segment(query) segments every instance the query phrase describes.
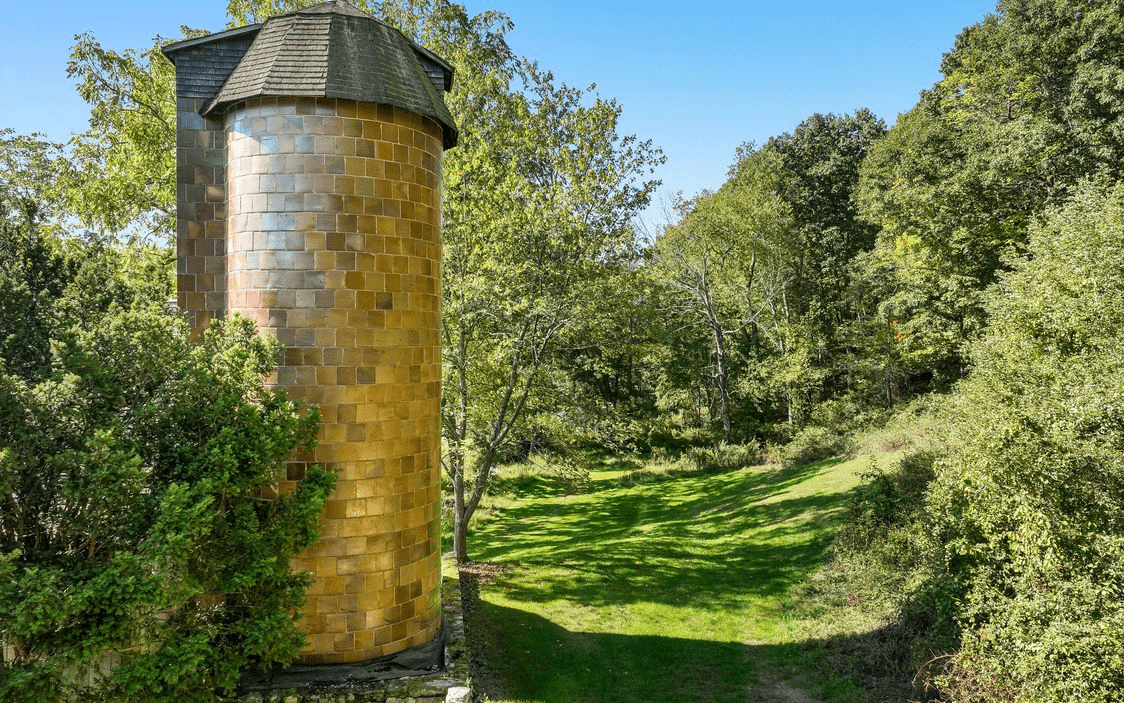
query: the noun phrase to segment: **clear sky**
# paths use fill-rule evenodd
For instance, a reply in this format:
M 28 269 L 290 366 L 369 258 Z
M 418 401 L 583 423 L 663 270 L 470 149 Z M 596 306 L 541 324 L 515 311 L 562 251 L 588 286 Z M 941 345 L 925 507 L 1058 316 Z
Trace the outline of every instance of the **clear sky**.
M 536 59 L 567 84 L 584 87 L 595 82 L 600 95 L 618 99 L 623 106 L 622 133 L 634 133 L 662 147 L 669 160 L 657 175 L 664 183 L 661 198 L 682 190 L 687 196 L 722 185 L 736 146 L 747 141 L 760 142 L 793 128 L 812 113 L 848 113 L 867 106 L 891 125 L 939 76 L 939 62 L 961 29 L 994 9 L 994 0 L 811 0 L 726 2 L 713 0 L 679 2 L 622 0 L 463 0 L 472 13 L 491 8 L 505 11 L 516 25 L 508 40 L 518 54 Z M 41 131 L 57 142 L 85 128 L 88 111 L 66 76 L 67 55 L 77 33 L 90 32 L 108 48 L 150 47 L 153 36 L 178 37 L 180 24 L 216 31 L 226 26 L 225 0 L 117 2 L 60 0 L 3 1 L 7 11 L 0 35 L 0 126 L 23 132 Z

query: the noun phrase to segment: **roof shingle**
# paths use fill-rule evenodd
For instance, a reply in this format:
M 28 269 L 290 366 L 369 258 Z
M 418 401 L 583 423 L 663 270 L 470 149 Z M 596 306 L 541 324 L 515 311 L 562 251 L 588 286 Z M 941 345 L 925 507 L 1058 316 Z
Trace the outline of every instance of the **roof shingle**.
M 444 61 L 409 41 L 401 32 L 378 21 L 345 2 L 334 0 L 273 18 L 262 24 L 251 44 L 202 113 L 207 114 L 222 110 L 232 103 L 256 97 L 279 96 L 332 97 L 398 106 L 433 119 L 443 126 L 445 148 L 456 145 L 457 129 L 452 116 L 444 102 L 441 91 L 450 86 L 452 70 Z M 175 61 L 177 53 L 191 47 L 193 55 L 200 52 L 209 44 L 206 37 L 165 46 L 165 53 Z M 207 82 L 214 84 L 216 77 L 212 75 Z

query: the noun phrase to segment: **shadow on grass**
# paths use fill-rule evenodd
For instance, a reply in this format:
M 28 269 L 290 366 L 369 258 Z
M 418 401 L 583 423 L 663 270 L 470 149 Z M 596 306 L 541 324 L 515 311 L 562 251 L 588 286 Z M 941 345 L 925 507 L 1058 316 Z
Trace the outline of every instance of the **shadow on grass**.
M 831 703 L 912 700 L 909 672 L 888 678 L 883 670 L 881 687 L 868 693 L 847 680 L 817 676 L 826 657 L 838 649 L 875 651 L 883 634 L 878 631 L 831 640 L 811 640 L 795 644 L 757 645 L 691 639 L 570 631 L 534 613 L 481 601 L 468 623 L 474 634 L 474 688 L 491 699 L 522 702 L 703 703 Z M 873 661 L 870 666 L 887 668 L 885 663 Z
M 647 602 L 733 608 L 744 602 L 746 595 L 778 597 L 823 562 L 848 495 L 832 490 L 791 489 L 814 479 L 841 460 L 830 460 L 798 467 L 695 475 L 625 487 L 610 487 L 560 500 L 537 496 L 504 511 L 503 517 L 481 528 L 475 539 L 481 560 L 503 562 L 535 573 L 531 579 L 508 578 L 494 585 L 509 599 L 528 602 L 545 602 L 560 599 L 591 606 Z

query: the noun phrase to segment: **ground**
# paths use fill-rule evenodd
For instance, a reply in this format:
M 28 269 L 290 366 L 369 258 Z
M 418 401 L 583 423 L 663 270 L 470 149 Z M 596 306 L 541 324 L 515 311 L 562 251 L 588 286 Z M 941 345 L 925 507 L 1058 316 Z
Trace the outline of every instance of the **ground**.
M 499 485 L 504 497 L 470 537 L 480 563 L 461 576 L 479 590 L 479 600 L 469 618 L 470 637 L 477 643 L 475 687 L 494 701 L 714 701 L 812 703 L 862 701 L 868 696 L 852 682 L 832 675 L 822 663 L 831 642 L 871 636 L 881 623 L 859 620 L 857 632 L 826 633 L 812 626 L 791 603 L 794 586 L 828 560 L 831 540 L 867 461 L 835 459 L 798 467 L 756 466 L 733 472 L 669 476 L 644 481 L 644 475 L 624 470 L 596 471 L 586 489 L 570 493 L 561 483 L 540 475 L 509 476 Z

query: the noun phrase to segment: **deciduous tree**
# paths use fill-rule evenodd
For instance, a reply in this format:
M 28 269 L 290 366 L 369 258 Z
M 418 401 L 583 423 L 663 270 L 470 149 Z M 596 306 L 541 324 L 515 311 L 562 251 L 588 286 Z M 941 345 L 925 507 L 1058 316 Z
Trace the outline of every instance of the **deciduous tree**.
M 575 324 L 584 300 L 633 248 L 632 218 L 644 207 L 657 182 L 645 179 L 663 157 L 650 143 L 617 135 L 620 106 L 557 82 L 531 62 L 517 68 L 523 92 L 505 91 L 489 77 L 482 77 L 486 91 L 474 96 L 475 103 L 487 106 L 473 126 L 471 137 L 446 164 L 445 239 L 442 334 L 446 362 L 444 426 L 448 449 L 445 463 L 454 491 L 454 547 L 459 561 L 467 561 L 467 526 L 487 488 L 502 447 L 549 382 L 549 371 L 565 331 Z

